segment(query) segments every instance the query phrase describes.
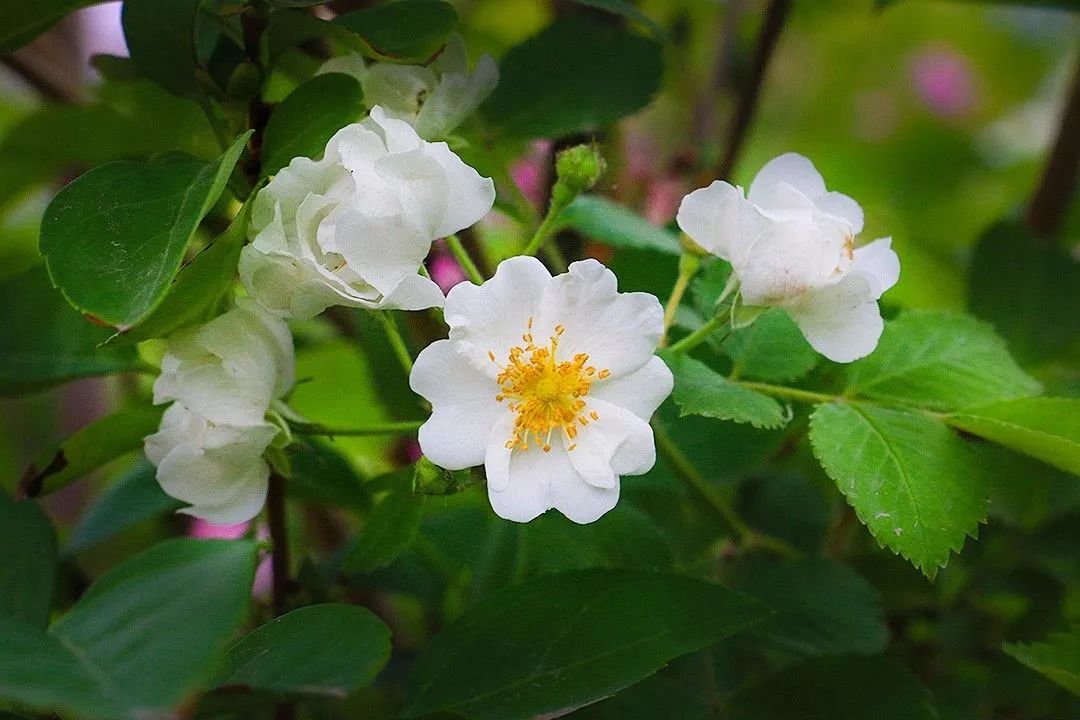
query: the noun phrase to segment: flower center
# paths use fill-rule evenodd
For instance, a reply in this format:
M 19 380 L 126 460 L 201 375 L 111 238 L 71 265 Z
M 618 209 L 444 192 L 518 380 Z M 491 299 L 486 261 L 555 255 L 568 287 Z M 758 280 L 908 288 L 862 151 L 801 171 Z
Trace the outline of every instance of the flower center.
M 508 408 L 517 415 L 513 432 L 505 447 L 528 450 L 531 443 L 545 452 L 551 451 L 551 439 L 554 432 L 561 431 L 566 439 L 568 451 L 574 449 L 579 424 L 583 428 L 600 417 L 595 411 L 587 412 L 585 398 L 595 379 L 604 379 L 610 375 L 609 370 L 599 370 L 588 364 L 589 354 L 579 353 L 568 360 L 561 361 L 557 358 L 559 339 L 566 329 L 562 325 L 557 326 L 547 345 L 536 346 L 531 332 L 533 321 L 530 317 L 527 326 L 527 331 L 522 337 L 523 345 L 509 348 L 507 364 L 499 365 L 500 371 L 497 380 L 501 390 L 495 400 L 508 403 Z M 490 359 L 497 364 L 495 352 L 489 352 Z

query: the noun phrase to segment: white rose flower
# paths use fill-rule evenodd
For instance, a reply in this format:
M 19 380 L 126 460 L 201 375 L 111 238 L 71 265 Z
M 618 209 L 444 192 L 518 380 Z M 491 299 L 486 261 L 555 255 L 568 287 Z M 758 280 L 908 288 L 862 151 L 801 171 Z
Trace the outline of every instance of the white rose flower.
M 427 143 L 407 123 L 389 117 L 377 106 L 364 121 L 342 128 L 329 142 L 322 160 L 296 158 L 259 192 L 252 210 L 252 242 L 241 254 L 239 273 L 250 294 L 279 316 L 310 318 L 332 305 L 415 310 L 443 305 L 443 296 L 437 285 L 417 273 L 434 240 L 474 224 L 490 210 L 496 196 L 491 178 L 483 178 L 442 143 Z
M 366 65 L 361 55 L 355 54 L 331 59 L 320 68 L 319 73 L 336 72 L 350 75 L 360 80 L 365 101 L 369 106 L 378 105 L 390 115 L 413 125 L 420 136 L 429 140 L 444 138 L 479 107 L 495 88 L 499 78 L 498 68 L 492 57 L 486 54 L 481 57 L 473 71 L 469 72 L 467 54 L 463 38 L 455 33 L 450 38 L 442 53 L 428 66 L 381 63 Z
M 170 338 L 154 390 L 154 403 L 173 402 L 164 415 L 158 432 L 145 438 L 145 454 L 157 468 L 156 477 L 167 494 L 192 505 L 180 511 L 215 523 L 234 524 L 256 516 L 265 501 L 269 468 L 262 455 L 279 430 L 264 419 L 271 402 L 291 389 L 295 372 L 292 339 L 286 324 L 246 298 L 236 308 L 199 327 L 181 332 Z
M 853 238 L 863 229 L 863 211 L 853 199 L 840 193 L 827 191 L 822 177 L 807 158 L 790 152 L 767 163 L 755 177 L 745 198 L 741 189 L 719 180 L 684 197 L 676 219 L 682 230 L 704 249 L 730 262 L 744 302 L 751 306 L 778 306 L 787 310 L 815 350 L 836 362 L 849 362 L 873 352 L 884 326 L 876 300 L 899 279 L 899 261 L 887 237 L 856 249 Z
M 445 311 L 451 337 L 431 344 L 419 354 L 409 381 L 413 390 L 432 402 L 432 414 L 419 431 L 420 448 L 431 461 L 450 470 L 485 464 L 489 499 L 498 516 L 523 523 L 554 507 L 576 523 L 593 522 L 617 504 L 620 476 L 645 473 L 655 464 L 655 445 L 648 419 L 672 390 L 672 373 L 654 353 L 663 330 L 662 309 L 656 298 L 646 293 L 617 293 L 615 275 L 594 259 L 573 263 L 567 273 L 553 278 L 537 259 L 521 256 L 502 261 L 494 277 L 480 286 L 462 282 L 449 291 Z
M 265 504 L 270 469 L 261 456 L 278 431 L 277 427 L 266 422 L 253 425 L 232 425 L 215 423 L 175 402 L 165 413 L 159 431 L 145 439 L 145 454 L 157 468 L 156 478 L 167 494 L 191 505 L 178 511 L 210 522 L 225 525 L 240 523 L 254 518 Z

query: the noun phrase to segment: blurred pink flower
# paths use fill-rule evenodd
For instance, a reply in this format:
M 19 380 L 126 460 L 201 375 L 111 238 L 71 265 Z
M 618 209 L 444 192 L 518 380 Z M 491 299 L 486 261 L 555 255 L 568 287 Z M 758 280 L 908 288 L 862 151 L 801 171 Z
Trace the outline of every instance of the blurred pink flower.
M 458 262 L 446 249 L 444 244 L 440 240 L 437 251 L 433 253 L 428 264 L 429 272 L 433 280 L 445 294 L 453 287 L 466 279 L 466 275 Z
M 540 140 L 534 142 L 529 152 L 510 167 L 510 174 L 512 179 L 526 197 L 537 206 L 542 206 L 546 201 L 544 194 L 548 160 L 552 147 L 551 140 Z
M 414 439 L 410 439 L 404 442 L 404 451 L 408 461 L 410 463 L 418 461 L 423 455 L 418 442 Z
M 653 182 L 649 183 L 643 209 L 646 219 L 657 225 L 664 225 L 672 220 L 675 216 L 681 201 L 687 191 L 686 182 L 675 176 L 657 177 Z
M 915 55 L 910 65 L 910 77 L 917 94 L 932 112 L 940 116 L 952 118 L 960 116 L 970 110 L 976 99 L 974 75 L 968 59 L 950 48 L 940 47 L 924 49 Z
M 242 537 L 247 531 L 251 522 L 245 522 L 233 525 L 219 525 L 207 522 L 201 519 L 195 518 L 191 523 L 188 530 L 188 535 L 195 538 L 212 539 L 236 539 Z

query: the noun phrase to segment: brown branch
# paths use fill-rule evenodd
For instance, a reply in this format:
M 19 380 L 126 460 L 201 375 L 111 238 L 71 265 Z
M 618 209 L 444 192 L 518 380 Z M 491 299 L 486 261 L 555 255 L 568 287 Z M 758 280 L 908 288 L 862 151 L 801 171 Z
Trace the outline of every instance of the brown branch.
M 1075 190 L 1080 170 L 1080 63 L 1078 63 L 1069 95 L 1061 117 L 1058 133 L 1037 188 L 1028 208 L 1026 219 L 1028 226 L 1037 233 L 1049 237 L 1055 235 L 1060 229 L 1065 217 L 1069 202 Z
M 723 158 L 717 168 L 716 178 L 729 179 L 735 168 L 741 150 L 758 105 L 761 90 L 769 63 L 773 55 L 792 5 L 792 0 L 772 0 L 765 12 L 763 23 L 753 57 L 750 77 L 746 85 L 741 90 L 734 118 L 729 130 Z
M 53 101 L 67 103 L 77 103 L 81 101 L 82 97 L 79 86 L 68 77 L 49 72 L 45 62 L 33 59 L 24 52 L 18 52 L 0 57 L 0 62 L 14 74 L 45 98 Z
M 291 588 L 289 552 L 285 508 L 285 495 L 284 478 L 276 472 L 270 474 L 266 504 L 267 517 L 272 548 L 271 561 L 272 576 L 271 593 L 273 614 L 278 617 L 286 612 L 288 605 L 288 596 Z

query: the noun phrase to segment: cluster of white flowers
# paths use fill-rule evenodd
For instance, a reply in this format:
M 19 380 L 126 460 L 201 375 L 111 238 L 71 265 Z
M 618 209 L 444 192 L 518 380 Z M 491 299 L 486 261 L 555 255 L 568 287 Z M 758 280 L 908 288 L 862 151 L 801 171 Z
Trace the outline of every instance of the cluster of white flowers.
M 622 476 L 646 473 L 657 459 L 650 418 L 673 389 L 673 374 L 655 352 L 665 330 L 661 305 L 652 294 L 618 292 L 616 276 L 595 260 L 580 261 L 554 278 L 536 258 L 521 256 L 505 260 L 484 284 L 460 283 L 445 296 L 420 270 L 434 240 L 474 224 L 492 208 L 495 187 L 442 143 L 423 139 L 445 135 L 490 92 L 497 74 L 488 57 L 469 75 L 460 39 L 455 39 L 433 68 L 372 64 L 351 57 L 336 61 L 325 70 L 356 69 L 367 97 L 380 99 L 366 120 L 343 128 L 330 140 L 320 161 L 297 157 L 271 180 L 254 201 L 249 244 L 242 252 L 239 273 L 248 294 L 233 311 L 171 338 L 154 391 L 155 403 L 172 402 L 157 433 L 146 438 L 146 450 L 167 493 L 192 504 L 182 511 L 214 522 L 233 523 L 252 518 L 264 504 L 269 468 L 262 456 L 280 428 L 267 420 L 268 409 L 293 385 L 293 346 L 285 319 L 313 317 L 331 305 L 415 310 L 443 305 L 450 338 L 432 343 L 416 359 L 409 382 L 413 390 L 431 403 L 432 414 L 419 430 L 420 448 L 432 462 L 452 470 L 484 465 L 491 506 L 501 517 L 525 523 L 553 507 L 577 523 L 593 522 L 617 504 Z M 829 191 L 808 159 L 789 153 L 764 166 L 747 193 L 720 180 L 683 198 L 677 223 L 700 246 L 731 263 L 740 296 L 746 305 L 785 307 L 814 347 L 833 360 L 849 361 L 872 351 L 883 327 L 876 299 L 898 279 L 899 264 L 886 238 L 857 249 L 853 240 L 863 227 L 862 210 L 850 197 Z
M 876 346 L 884 325 L 876 301 L 899 279 L 899 261 L 887 237 L 856 249 L 855 237 L 863 228 L 863 210 L 851 197 L 827 190 L 823 178 L 807 158 L 790 152 L 767 163 L 753 179 L 748 192 L 719 180 L 684 197 L 676 219 L 682 230 L 704 249 L 731 263 L 743 301 L 749 306 L 777 306 L 786 309 L 815 350 L 836 362 L 849 362 L 869 354 Z

